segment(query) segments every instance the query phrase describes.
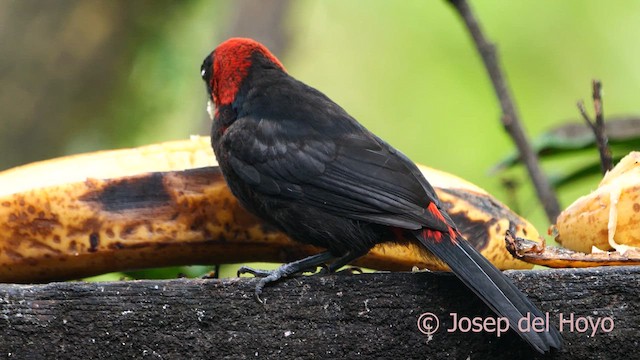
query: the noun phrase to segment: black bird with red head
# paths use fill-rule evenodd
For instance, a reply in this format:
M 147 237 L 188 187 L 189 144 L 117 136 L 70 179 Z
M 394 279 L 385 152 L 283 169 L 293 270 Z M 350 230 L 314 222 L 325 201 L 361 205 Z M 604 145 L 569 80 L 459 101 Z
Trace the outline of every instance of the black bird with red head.
M 219 45 L 204 61 L 201 71 L 210 99 L 215 105 L 212 129 L 212 145 L 223 174 L 232 192 L 246 209 L 289 235 L 293 240 L 321 247 L 328 251 L 283 266 L 273 271 L 266 271 L 242 268 L 240 272 L 250 272 L 262 278 L 256 289 L 257 300 L 266 284 L 305 270 L 329 263 L 327 271 L 333 271 L 365 254 L 375 245 L 387 241 L 419 243 L 421 248 L 443 260 L 459 278 L 497 314 L 508 319 L 511 327 L 517 331 L 518 320 L 528 316 L 543 317 L 541 311 L 505 276 L 470 245 L 462 236 L 442 206 L 434 190 L 413 162 L 400 152 L 369 131 L 323 93 L 295 79 L 287 73 L 283 65 L 261 44 L 251 39 L 232 38 Z M 562 339 L 556 329 L 551 326 L 549 332 L 518 332 L 520 336 L 539 352 L 561 347 Z

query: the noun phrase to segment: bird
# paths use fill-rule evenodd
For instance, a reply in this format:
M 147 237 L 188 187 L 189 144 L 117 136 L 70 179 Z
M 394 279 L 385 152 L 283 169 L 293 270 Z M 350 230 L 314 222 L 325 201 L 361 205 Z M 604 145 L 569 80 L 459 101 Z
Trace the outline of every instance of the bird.
M 497 314 L 508 319 L 510 326 L 537 351 L 543 353 L 562 346 L 562 337 L 553 325 L 546 332 L 518 331 L 518 321 L 527 316 L 544 317 L 542 313 L 508 278 L 487 260 L 463 237 L 443 207 L 434 190 L 415 164 L 408 157 L 374 134 L 323 93 L 289 75 L 282 63 L 262 44 L 250 38 L 230 38 L 219 44 L 205 59 L 201 67 L 201 74 L 206 86 L 212 120 L 211 143 L 221 171 L 231 191 L 245 209 L 285 233 L 293 240 L 326 249 L 322 252 L 281 266 L 270 271 L 241 267 L 238 274 L 249 273 L 261 278 L 255 289 L 255 296 L 258 301 L 266 285 L 305 271 L 322 267 L 327 272 L 333 272 L 364 255 L 375 245 L 390 241 L 402 244 L 417 243 L 425 255 L 432 254 L 445 262 L 454 274 Z

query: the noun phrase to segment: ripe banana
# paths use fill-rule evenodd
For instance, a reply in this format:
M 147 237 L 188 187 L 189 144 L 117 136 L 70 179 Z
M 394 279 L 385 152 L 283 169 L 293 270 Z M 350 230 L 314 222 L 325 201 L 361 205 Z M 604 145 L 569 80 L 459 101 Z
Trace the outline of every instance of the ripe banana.
M 617 249 L 623 256 L 629 251 L 638 252 L 634 247 L 640 246 L 640 152 L 632 152 L 625 157 L 610 171 L 606 174 L 595 191 L 578 199 L 559 215 L 553 230 L 556 234 L 556 242 L 569 249 L 585 253 L 601 250 Z
M 189 140 L 169 142 L 130 149 L 104 151 L 49 160 L 19 167 L 0 173 L 0 282 L 38 282 L 78 278 L 107 272 L 173 265 L 231 263 L 256 261 L 267 262 L 289 262 L 317 252 L 316 248 L 290 241 L 285 235 L 266 225 L 242 209 L 228 189 L 218 168 L 207 137 L 193 137 Z M 531 268 L 530 264 L 514 259 L 504 248 L 504 233 L 509 229 L 520 237 L 539 238 L 533 226 L 478 187 L 452 175 L 421 166 L 423 172 L 434 186 L 445 207 L 466 237 L 491 261 L 500 268 Z M 383 244 L 376 247 L 366 256 L 358 260 L 354 265 L 383 270 L 408 270 L 415 266 L 433 269 L 444 269 L 443 264 L 424 257 L 422 252 L 411 246 Z

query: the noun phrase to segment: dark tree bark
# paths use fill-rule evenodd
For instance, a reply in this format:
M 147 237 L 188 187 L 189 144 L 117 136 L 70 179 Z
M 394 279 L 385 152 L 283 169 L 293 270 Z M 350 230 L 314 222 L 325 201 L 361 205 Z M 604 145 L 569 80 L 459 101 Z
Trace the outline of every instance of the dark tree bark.
M 453 325 L 449 315 L 489 317 L 494 315 L 455 278 L 448 274 L 424 273 L 376 273 L 372 274 L 300 277 L 267 288 L 263 295 L 267 306 L 258 305 L 253 298 L 254 279 L 141 281 L 128 281 L 109 283 L 54 283 L 34 286 L 5 284 L 0 286 L 0 306 L 2 310 L 0 351 L 11 358 L 219 358 L 381 358 L 415 359 L 436 358 L 473 358 L 510 359 L 545 358 L 535 352 L 514 333 L 510 331 L 498 338 L 495 334 L 484 332 L 477 333 L 447 332 Z M 547 357 L 556 359 L 595 358 L 631 358 L 637 353 L 640 291 L 640 267 L 610 267 L 606 268 L 536 271 L 510 271 L 505 273 L 545 312 L 549 312 L 551 323 L 559 324 L 561 314 L 566 321 L 573 314 L 573 333 L 566 322 L 562 331 L 565 341 L 564 349 Z M 440 320 L 440 329 L 430 339 L 417 329 L 418 316 L 426 312 L 434 313 Z M 580 332 L 577 327 L 586 316 L 610 329 Z

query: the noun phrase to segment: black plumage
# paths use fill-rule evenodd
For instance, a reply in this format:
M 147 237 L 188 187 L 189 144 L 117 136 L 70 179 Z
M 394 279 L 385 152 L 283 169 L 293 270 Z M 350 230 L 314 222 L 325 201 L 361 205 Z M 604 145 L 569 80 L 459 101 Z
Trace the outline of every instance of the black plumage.
M 451 219 L 441 208 L 437 195 L 414 163 L 401 153 L 366 129 L 338 105 L 322 93 L 291 77 L 264 47 L 248 39 L 232 39 L 222 45 L 208 57 L 203 65 L 203 76 L 217 108 L 212 130 L 212 144 L 225 178 L 233 193 L 244 207 L 288 234 L 294 240 L 326 248 L 339 265 L 364 254 L 375 245 L 384 241 L 417 242 L 448 264 L 454 273 L 499 315 L 507 317 L 514 329 L 518 320 L 529 312 L 542 317 L 541 312 L 498 270 L 461 237 Z M 519 333 L 539 351 L 561 346 L 560 334 L 553 328 L 549 333 Z M 260 273 L 268 277 L 262 285 L 301 269 L 298 263 L 276 274 Z M 232 90 L 233 96 L 225 100 L 218 93 L 223 85 Z M 314 265 L 326 257 L 317 257 L 310 261 L 303 262 L 303 266 Z M 237 64 L 239 76 L 230 69 L 228 64 Z

